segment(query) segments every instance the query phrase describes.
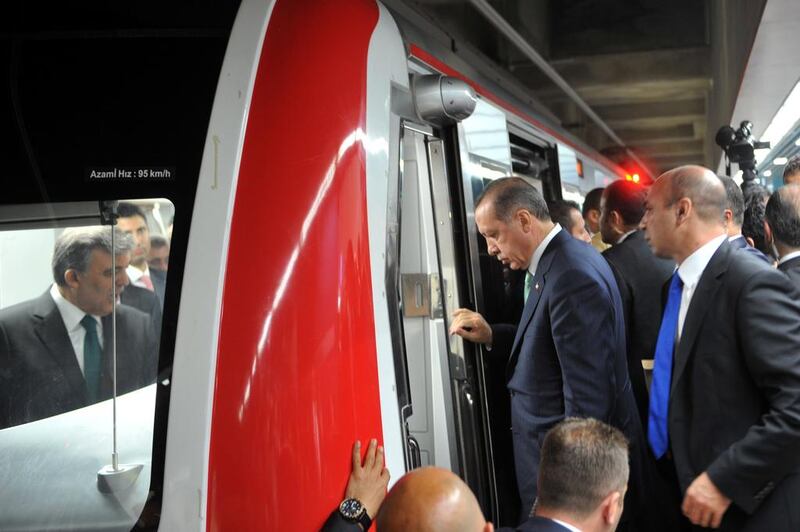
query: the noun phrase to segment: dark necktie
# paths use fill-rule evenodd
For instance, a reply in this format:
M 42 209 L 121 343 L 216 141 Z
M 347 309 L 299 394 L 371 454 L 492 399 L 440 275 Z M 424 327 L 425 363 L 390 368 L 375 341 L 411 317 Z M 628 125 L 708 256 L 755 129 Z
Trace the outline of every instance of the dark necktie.
M 528 271 L 526 271 L 524 283 L 524 303 L 526 303 L 530 293 L 531 287 L 533 283 L 533 275 Z
M 650 394 L 648 426 L 648 440 L 656 458 L 661 458 L 665 453 L 668 447 L 668 410 L 676 332 L 678 325 L 683 283 L 676 271 L 673 275 L 670 285 L 667 301 L 659 331 L 654 359 L 654 364 Z
M 102 353 L 97 332 L 97 321 L 91 316 L 87 314 L 80 322 L 86 331 L 83 353 L 84 359 L 84 374 L 90 402 L 96 402 L 100 394 L 101 359 Z

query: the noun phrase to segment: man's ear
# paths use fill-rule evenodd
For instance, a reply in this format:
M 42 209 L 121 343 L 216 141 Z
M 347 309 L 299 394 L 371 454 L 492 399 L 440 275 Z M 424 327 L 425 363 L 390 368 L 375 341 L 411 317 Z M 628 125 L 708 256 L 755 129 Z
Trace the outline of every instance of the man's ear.
M 767 243 L 774 243 L 774 237 L 773 233 L 769 224 L 765 219 L 763 223 L 764 224 L 765 238 Z
M 518 209 L 515 216 L 524 232 L 530 232 L 533 224 L 533 217 L 531 213 L 526 209 Z
M 620 234 L 624 233 L 624 226 L 622 218 L 618 211 L 612 210 L 608 215 L 612 227 L 620 232 Z
M 494 532 L 494 528 L 492 523 L 487 521 L 483 530 L 483 532 Z
M 72 288 L 76 288 L 79 284 L 79 278 L 78 276 L 79 272 L 74 269 L 68 269 L 64 274 L 64 279 L 68 287 Z
M 693 206 L 691 200 L 687 198 L 681 198 L 675 203 L 676 220 L 678 224 L 684 223 L 687 219 L 691 211 Z
M 749 246 L 755 248 L 754 241 L 751 237 L 745 237 L 746 240 Z
M 623 511 L 622 498 L 622 494 L 618 491 L 613 491 L 603 499 L 600 506 L 603 522 L 607 524 L 613 524 L 617 522 L 619 518 L 619 514 Z
M 726 209 L 723 211 L 724 215 L 724 221 L 727 228 L 731 223 L 733 218 L 733 214 L 731 209 Z

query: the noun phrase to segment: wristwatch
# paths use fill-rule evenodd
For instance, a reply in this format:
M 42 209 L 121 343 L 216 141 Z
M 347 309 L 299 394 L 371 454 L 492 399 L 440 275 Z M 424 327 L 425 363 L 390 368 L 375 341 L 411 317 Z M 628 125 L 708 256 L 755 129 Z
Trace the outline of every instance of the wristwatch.
M 341 502 L 339 506 L 339 512 L 342 517 L 349 522 L 358 523 L 363 527 L 364 531 L 368 531 L 371 525 L 372 521 L 363 504 L 358 499 L 352 498 L 348 498 Z

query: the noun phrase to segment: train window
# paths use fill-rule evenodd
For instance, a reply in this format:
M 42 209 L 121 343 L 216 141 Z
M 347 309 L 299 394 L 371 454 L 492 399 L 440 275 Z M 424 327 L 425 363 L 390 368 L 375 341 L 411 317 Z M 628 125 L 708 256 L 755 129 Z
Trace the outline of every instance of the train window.
M 560 164 L 555 147 L 539 139 L 533 139 L 513 127 L 510 137 L 513 169 L 514 175 L 525 179 L 539 190 L 547 201 L 561 199 L 560 181 L 558 176 Z
M 117 228 L 112 236 L 111 225 L 74 226 L 75 221 L 56 215 L 67 211 L 64 204 L 26 205 L 26 211 L 52 214 L 11 220 L 17 210 L 0 207 L 0 220 L 12 228 L 0 231 L 0 441 L 0 467 L 4 492 L 0 529 L 98 528 L 128 530 L 136 524 L 149 496 L 155 404 L 155 392 L 166 272 L 149 266 L 148 259 L 152 252 L 151 240 L 166 239 L 165 215 L 172 215 L 173 204 L 166 200 L 136 200 L 119 203 Z M 91 204 L 86 204 L 80 223 L 91 220 Z

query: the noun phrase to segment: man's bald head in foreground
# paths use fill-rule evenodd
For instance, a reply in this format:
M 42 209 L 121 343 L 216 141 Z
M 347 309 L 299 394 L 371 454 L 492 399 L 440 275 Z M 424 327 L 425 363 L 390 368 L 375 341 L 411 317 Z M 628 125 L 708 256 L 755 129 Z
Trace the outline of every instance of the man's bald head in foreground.
M 679 264 L 694 251 L 712 239 L 725 233 L 725 221 L 724 214 L 727 204 L 727 197 L 725 189 L 719 178 L 710 170 L 700 166 L 689 165 L 679 167 L 662 174 L 651 187 L 646 202 L 646 212 L 641 225 L 654 252 L 659 256 L 673 258 Z
M 493 532 L 493 526 L 485 520 L 478 503 L 470 488 L 456 475 L 445 469 L 433 467 L 426 467 L 410 472 L 401 478 L 389 492 L 378 513 L 376 521 L 379 532 L 405 531 L 430 532 L 436 531 Z

